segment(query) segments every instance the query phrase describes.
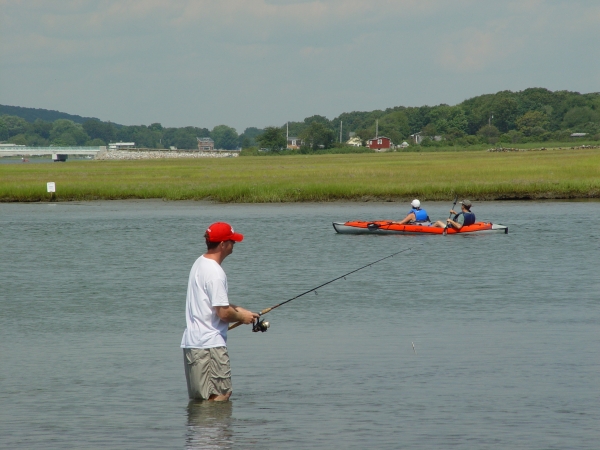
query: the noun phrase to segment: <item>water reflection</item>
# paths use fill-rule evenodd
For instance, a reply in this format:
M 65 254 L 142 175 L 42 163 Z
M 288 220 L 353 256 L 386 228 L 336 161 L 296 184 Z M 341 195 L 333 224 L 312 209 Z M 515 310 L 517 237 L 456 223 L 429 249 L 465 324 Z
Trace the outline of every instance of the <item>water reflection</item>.
M 190 401 L 187 408 L 188 412 L 188 417 L 185 449 L 227 449 L 232 448 L 233 442 L 231 426 L 232 406 L 232 402 L 206 402 Z

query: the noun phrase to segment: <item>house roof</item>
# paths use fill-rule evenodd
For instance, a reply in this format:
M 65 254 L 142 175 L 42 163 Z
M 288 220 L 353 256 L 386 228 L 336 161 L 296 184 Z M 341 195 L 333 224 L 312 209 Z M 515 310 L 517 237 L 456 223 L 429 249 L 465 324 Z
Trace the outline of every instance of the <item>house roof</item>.
M 391 141 L 391 139 L 387 137 L 383 136 L 379 136 L 377 137 L 371 138 L 370 141 L 380 139 L 387 139 Z

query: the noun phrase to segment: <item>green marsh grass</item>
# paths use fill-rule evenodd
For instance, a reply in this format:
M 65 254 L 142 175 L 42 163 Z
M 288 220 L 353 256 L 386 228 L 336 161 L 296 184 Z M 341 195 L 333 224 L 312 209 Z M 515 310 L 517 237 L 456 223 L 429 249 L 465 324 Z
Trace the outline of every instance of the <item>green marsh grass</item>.
M 424 200 L 449 200 L 456 194 L 476 200 L 564 198 L 600 198 L 600 149 L 579 149 L 505 153 L 475 152 L 447 152 L 305 155 L 262 158 L 248 157 L 209 159 L 185 159 L 118 161 L 90 161 L 44 164 L 0 164 L 0 201 L 47 201 L 51 198 L 46 192 L 46 182 L 55 181 L 57 187 L 56 200 L 141 199 L 160 198 L 170 200 L 210 200 L 222 202 L 286 202 L 352 200 L 392 200 L 418 197 Z

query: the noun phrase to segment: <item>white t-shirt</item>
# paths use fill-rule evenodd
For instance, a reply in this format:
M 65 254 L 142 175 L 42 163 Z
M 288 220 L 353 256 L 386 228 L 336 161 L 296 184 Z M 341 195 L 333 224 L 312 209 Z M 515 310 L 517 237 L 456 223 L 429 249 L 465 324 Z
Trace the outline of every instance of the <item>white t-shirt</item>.
M 190 271 L 186 302 L 186 326 L 181 343 L 181 348 L 208 348 L 226 346 L 228 323 L 221 320 L 218 316 L 214 307 L 219 306 L 228 306 L 228 288 L 226 274 L 216 261 L 201 256 L 195 262 Z

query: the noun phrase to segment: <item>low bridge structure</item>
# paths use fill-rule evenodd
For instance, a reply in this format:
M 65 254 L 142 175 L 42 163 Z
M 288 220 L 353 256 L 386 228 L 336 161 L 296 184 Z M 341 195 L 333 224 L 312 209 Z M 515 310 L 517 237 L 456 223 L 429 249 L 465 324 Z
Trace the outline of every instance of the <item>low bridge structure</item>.
M 0 157 L 11 156 L 18 156 L 22 157 L 31 156 L 41 156 L 50 155 L 50 156 L 58 154 L 63 155 L 90 155 L 95 157 L 99 153 L 106 150 L 106 146 L 88 147 L 38 147 L 16 146 L 0 146 Z

